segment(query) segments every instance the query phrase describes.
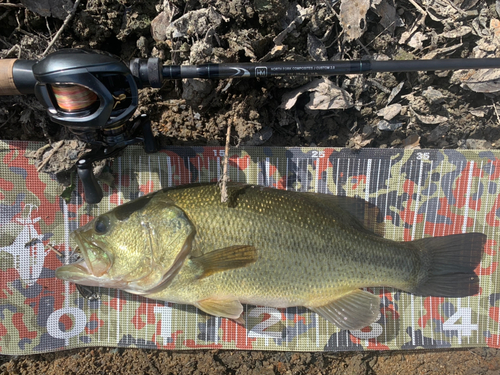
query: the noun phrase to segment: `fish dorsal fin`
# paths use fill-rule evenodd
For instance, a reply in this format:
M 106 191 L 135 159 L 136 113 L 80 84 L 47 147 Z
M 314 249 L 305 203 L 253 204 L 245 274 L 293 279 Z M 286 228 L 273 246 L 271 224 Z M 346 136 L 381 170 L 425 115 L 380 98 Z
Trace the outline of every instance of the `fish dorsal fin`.
M 195 305 L 197 307 L 201 310 L 211 315 L 228 318 L 235 320 L 240 323 L 242 322 L 240 317 L 243 312 L 243 306 L 238 300 L 229 298 L 209 298 L 197 302 Z
M 343 215 L 342 221 L 359 230 L 376 234 L 383 237 L 385 232 L 383 219 L 380 215 L 380 211 L 378 207 L 360 198 L 343 196 L 339 196 L 327 194 L 307 193 L 302 193 L 318 203 L 333 213 L 338 212 L 339 208 L 344 211 L 345 211 L 351 215 Z
M 254 246 L 242 245 L 237 245 L 224 248 L 210 252 L 198 257 L 192 257 L 191 261 L 198 265 L 202 269 L 202 273 L 197 277 L 200 279 L 211 275 L 215 273 L 237 268 L 244 267 L 256 261 L 257 259 L 257 251 Z
M 357 289 L 323 306 L 317 307 L 310 307 L 310 309 L 318 314 L 341 329 L 348 330 L 356 330 L 367 326 L 376 321 L 380 313 L 380 298 L 377 296 L 362 290 Z

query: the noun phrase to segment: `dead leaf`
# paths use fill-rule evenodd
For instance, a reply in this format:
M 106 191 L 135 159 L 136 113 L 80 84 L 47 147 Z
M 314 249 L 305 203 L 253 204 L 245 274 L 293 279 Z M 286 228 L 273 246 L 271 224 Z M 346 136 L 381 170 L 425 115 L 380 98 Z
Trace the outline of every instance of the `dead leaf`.
M 473 74 L 466 76 L 461 80 L 464 86 L 475 92 L 484 93 L 494 93 L 500 91 L 500 70 L 496 69 L 483 69 L 475 71 Z
M 462 26 L 458 28 L 450 31 L 444 32 L 439 35 L 443 37 L 452 39 L 453 38 L 460 38 L 465 36 L 471 33 L 472 32 L 472 28 L 468 26 Z
M 492 18 L 490 21 L 490 30 L 495 38 L 499 38 L 500 36 L 500 22 L 498 19 Z
M 21 3 L 27 7 L 31 11 L 40 15 L 44 17 L 55 17 L 64 20 L 73 6 L 74 2 L 70 0 L 21 0 Z
M 388 99 L 388 103 L 387 104 L 389 105 L 399 93 L 404 85 L 404 81 L 402 82 L 400 82 L 397 86 L 393 88 L 390 95 Z
M 292 5 L 296 8 L 293 10 L 298 14 L 294 20 L 281 32 L 273 39 L 274 45 L 282 45 L 285 38 L 289 33 L 293 31 L 307 18 L 312 15 L 313 11 L 314 11 L 314 7 L 303 8 L 299 5 Z
M 419 149 L 421 148 L 419 143 L 420 139 L 420 137 L 416 134 L 412 134 L 402 141 L 404 149 Z
M 430 115 L 422 115 L 415 113 L 416 116 L 418 120 L 424 124 L 430 125 L 434 125 L 442 123 L 448 121 L 448 118 L 440 115 L 434 115 L 436 116 Z
M 284 45 L 275 45 L 270 51 L 259 60 L 259 62 L 265 62 L 280 56 L 284 54 L 288 49 L 288 47 Z
M 151 22 L 151 35 L 155 41 L 164 41 L 166 38 L 166 31 L 167 27 L 171 24 L 173 17 L 178 14 L 178 8 L 174 5 L 168 2 L 164 10 L 157 15 Z
M 455 6 L 450 0 L 427 0 L 420 3 L 425 4 L 426 10 L 428 14 L 434 21 L 439 22 L 444 21 L 449 18 L 457 18 L 463 11 L 459 8 Z
M 428 53 L 421 58 L 424 60 L 429 59 L 433 59 L 437 56 L 441 54 L 447 54 L 456 50 L 462 47 L 464 43 L 458 43 L 458 44 L 451 46 L 447 47 L 439 48 Z
M 188 38 L 197 36 L 202 38 L 207 33 L 209 29 L 219 27 L 223 21 L 223 17 L 214 7 L 210 6 L 209 8 L 205 8 L 188 12 L 168 25 L 166 28 L 164 33 L 167 40 L 171 40 L 175 38 Z M 158 27 L 157 34 L 161 35 L 161 31 Z
M 307 44 L 309 53 L 312 58 L 316 61 L 324 61 L 328 60 L 328 57 L 326 47 L 322 41 L 312 34 L 308 34 Z
M 487 116 L 490 112 L 491 110 L 491 106 L 484 106 L 475 108 L 469 110 L 469 113 L 476 117 L 483 118 Z
M 273 132 L 272 128 L 268 127 L 264 127 L 262 130 L 254 134 L 248 139 L 241 142 L 242 147 L 243 146 L 259 146 L 266 142 L 266 141 L 270 139 L 273 134 Z
M 455 5 L 459 6 L 460 8 L 464 10 L 468 10 L 475 6 L 479 1 L 480 0 L 454 0 Z
M 419 50 L 423 48 L 423 42 L 429 39 L 426 35 L 419 31 L 415 33 L 411 36 L 411 37 L 407 42 L 406 44 L 411 47 L 415 49 L 419 49 Z
M 377 112 L 377 115 L 384 118 L 384 120 L 390 121 L 391 120 L 395 117 L 400 114 L 402 108 L 402 104 L 392 104 L 382 109 Z
M 319 110 L 342 109 L 352 108 L 354 104 L 351 95 L 345 90 L 339 87 L 326 78 L 319 78 L 321 79 L 316 79 L 307 84 L 285 94 L 282 98 L 281 108 L 287 109 L 291 109 L 295 104 L 300 95 L 306 92 L 311 92 L 310 100 L 305 107 L 310 110 Z
M 430 142 L 436 142 L 441 139 L 444 139 L 445 136 L 448 132 L 451 126 L 449 124 L 445 123 L 440 125 L 439 125 L 432 130 L 427 137 L 427 141 Z
M 341 2 L 340 11 L 340 22 L 345 33 L 347 41 L 351 41 L 360 38 L 366 29 L 366 14 L 370 6 L 370 0 L 345 0 Z
M 397 15 L 396 7 L 391 4 L 386 0 L 380 0 L 376 3 L 372 1 L 371 5 L 377 15 L 381 17 L 380 24 L 392 35 L 394 32 L 396 27 L 404 26 L 404 22 L 398 14 Z
M 487 140 L 477 139 L 467 139 L 466 142 L 466 148 L 469 149 L 482 150 L 486 149 L 490 149 L 493 147 L 491 143 Z
M 368 145 L 372 142 L 373 138 L 366 139 L 364 135 L 362 134 L 355 134 L 349 141 L 348 146 L 356 150 L 358 150 Z

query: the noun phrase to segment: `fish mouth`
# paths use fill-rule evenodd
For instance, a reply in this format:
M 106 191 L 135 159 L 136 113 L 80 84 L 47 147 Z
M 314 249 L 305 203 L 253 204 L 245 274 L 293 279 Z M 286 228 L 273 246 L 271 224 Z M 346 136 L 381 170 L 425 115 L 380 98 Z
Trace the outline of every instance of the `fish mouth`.
M 65 280 L 77 283 L 81 281 L 87 281 L 91 278 L 96 278 L 96 276 L 91 265 L 87 251 L 87 246 L 92 245 L 87 243 L 80 235 L 77 231 L 70 233 L 70 237 L 76 242 L 76 246 L 73 251 L 79 256 L 78 260 L 72 263 L 61 266 L 56 271 L 56 277 Z

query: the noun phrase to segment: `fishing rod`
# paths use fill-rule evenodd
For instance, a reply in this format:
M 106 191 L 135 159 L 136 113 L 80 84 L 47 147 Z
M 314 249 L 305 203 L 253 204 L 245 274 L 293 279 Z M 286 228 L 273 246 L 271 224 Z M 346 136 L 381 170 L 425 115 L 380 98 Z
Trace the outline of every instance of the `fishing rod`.
M 191 65 L 165 65 L 157 58 L 141 59 L 135 58 L 127 65 L 113 55 L 78 49 L 56 51 L 39 61 L 15 59 L 0 59 L 0 95 L 23 95 L 34 94 L 46 109 L 50 120 L 69 129 L 79 139 L 90 145 L 91 151 L 80 158 L 77 164 L 77 171 L 84 188 L 85 199 L 89 203 L 97 203 L 101 201 L 103 193 L 93 173 L 93 162 L 117 155 L 129 144 L 142 143 L 147 153 L 157 152 L 157 146 L 151 130 L 151 124 L 147 115 L 133 116 L 138 104 L 138 89 L 144 87 L 161 87 L 164 80 L 190 79 L 264 78 L 295 75 L 310 76 L 327 76 L 376 72 L 405 72 L 447 70 L 500 68 L 500 58 L 469 59 L 417 60 L 377 61 L 371 60 L 304 62 L 234 63 Z

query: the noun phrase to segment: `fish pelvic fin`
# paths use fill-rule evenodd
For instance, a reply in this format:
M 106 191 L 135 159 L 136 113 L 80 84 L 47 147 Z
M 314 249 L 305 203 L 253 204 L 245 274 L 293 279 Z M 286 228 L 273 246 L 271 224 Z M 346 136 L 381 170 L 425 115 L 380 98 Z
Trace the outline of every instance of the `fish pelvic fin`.
M 244 321 L 241 317 L 243 310 L 243 306 L 238 300 L 229 298 L 209 298 L 196 302 L 195 306 L 208 314 L 226 318 L 232 319 L 241 324 L 242 322 L 244 325 Z
M 448 297 L 462 297 L 471 296 L 479 292 L 479 278 L 475 271 L 476 267 L 480 264 L 487 236 L 481 233 L 465 233 L 440 237 L 428 238 L 412 241 L 411 244 L 415 245 L 421 252 L 424 271 L 424 276 L 420 278 L 416 287 L 408 291 L 417 295 L 425 296 Z
M 374 322 L 378 319 L 380 312 L 380 298 L 373 294 L 359 289 L 355 289 L 325 305 L 317 307 L 309 307 L 309 309 L 315 312 L 330 322 L 334 324 L 342 330 L 356 330 L 367 326 Z
M 257 259 L 257 251 L 254 246 L 242 245 L 237 245 L 224 248 L 210 252 L 198 257 L 192 257 L 190 260 L 196 264 L 202 269 L 202 273 L 198 277 L 198 279 L 204 278 L 218 272 L 244 267 L 255 262 Z

